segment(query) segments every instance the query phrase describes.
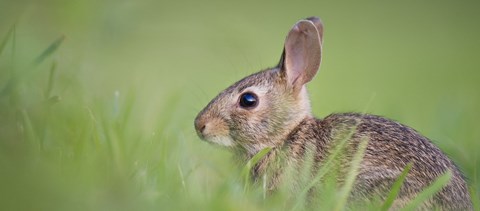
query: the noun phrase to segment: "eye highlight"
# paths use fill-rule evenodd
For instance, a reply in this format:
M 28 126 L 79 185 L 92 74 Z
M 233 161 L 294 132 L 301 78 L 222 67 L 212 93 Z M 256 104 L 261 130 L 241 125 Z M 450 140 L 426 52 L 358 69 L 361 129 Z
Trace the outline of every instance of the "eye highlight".
M 246 92 L 241 95 L 239 99 L 239 105 L 244 108 L 249 109 L 251 109 L 257 106 L 258 104 L 258 98 L 255 94 L 250 92 Z

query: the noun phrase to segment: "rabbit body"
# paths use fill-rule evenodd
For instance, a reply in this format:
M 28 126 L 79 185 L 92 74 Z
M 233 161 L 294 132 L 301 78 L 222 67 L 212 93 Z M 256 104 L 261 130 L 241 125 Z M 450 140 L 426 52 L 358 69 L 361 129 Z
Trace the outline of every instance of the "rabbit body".
M 308 154 L 312 154 L 314 172 L 321 166 L 340 139 L 348 139 L 342 156 L 338 161 L 340 175 L 345 175 L 353 156 L 357 151 L 359 144 L 363 139 L 368 141 L 351 194 L 353 200 L 362 200 L 377 196 L 384 199 L 394 183 L 408 164 L 412 162 L 412 167 L 406 178 L 394 203 L 394 208 L 400 208 L 448 170 L 452 171 L 452 177 L 448 184 L 432 198 L 425 202 L 421 207 L 427 209 L 440 208 L 446 210 L 471 210 L 472 206 L 467 186 L 460 172 L 451 160 L 426 138 L 411 128 L 379 116 L 353 113 L 333 114 L 323 119 L 316 119 L 311 113 L 310 104 L 305 84 L 313 79 L 320 65 L 323 39 L 323 25 L 318 18 L 313 17 L 297 22 L 288 34 L 280 62 L 277 66 L 248 76 L 223 91 L 200 112 L 195 120 L 195 127 L 199 136 L 205 140 L 231 149 L 244 163 L 267 146 L 273 149 L 257 163 L 252 172 L 254 180 L 266 176 L 269 190 L 275 191 L 281 183 L 284 169 L 292 168 L 300 171 Z M 293 189 L 300 188 L 300 185 L 293 185 Z M 342 183 L 343 178 L 339 176 L 338 181 Z
M 353 155 L 357 150 L 361 141 L 367 138 L 368 142 L 351 195 L 351 200 L 364 200 L 374 196 L 384 199 L 399 176 L 409 163 L 413 164 L 402 186 L 399 194 L 392 208 L 402 208 L 420 192 L 448 170 L 452 171 L 452 177 L 449 183 L 431 199 L 424 202 L 421 208 L 430 210 L 438 207 L 444 210 L 472 210 L 468 189 L 460 171 L 456 167 L 453 162 L 426 138 L 411 128 L 379 116 L 354 113 L 342 113 L 340 114 L 332 114 L 323 119 L 317 119 L 313 117 L 306 117 L 285 139 L 283 144 L 274 148 L 255 166 L 253 174 L 255 178 L 262 178 L 263 174 L 271 175 L 268 186 L 269 190 L 275 190 L 281 181 L 282 171 L 286 165 L 297 165 L 293 168 L 300 171 L 310 150 L 314 150 L 313 158 L 315 169 L 311 172 L 316 172 L 319 166 L 326 160 L 337 143 L 344 138 L 348 138 L 345 148 L 346 157 L 342 157 L 339 162 L 340 168 L 338 175 L 346 175 Z M 283 163 L 272 167 L 271 163 L 277 163 L 282 156 Z M 343 178 L 339 177 L 339 182 L 342 183 Z

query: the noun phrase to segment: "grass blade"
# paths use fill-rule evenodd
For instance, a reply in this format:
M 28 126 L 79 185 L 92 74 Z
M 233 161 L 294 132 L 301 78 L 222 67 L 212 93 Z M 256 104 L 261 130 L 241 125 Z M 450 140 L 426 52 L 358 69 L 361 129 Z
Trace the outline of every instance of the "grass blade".
M 472 201 L 472 203 L 474 210 L 480 210 L 479 199 L 479 198 L 476 191 L 475 191 L 473 187 L 472 186 L 469 190 Z
M 241 172 L 241 175 L 244 179 L 245 177 L 245 184 L 244 188 L 245 192 L 249 183 L 251 168 L 257 164 L 266 154 L 272 150 L 272 148 L 268 147 L 265 148 L 261 150 L 250 159 L 244 167 Z
M 348 198 L 352 189 L 360 168 L 360 164 L 363 159 L 364 154 L 368 144 L 368 138 L 362 138 L 362 139 L 358 147 L 357 151 L 354 155 L 351 162 L 351 166 L 349 171 L 344 185 L 340 191 L 340 196 L 338 200 L 336 205 L 335 210 L 345 210 L 345 207 L 347 203 Z
M 49 99 L 51 94 L 52 88 L 53 90 L 55 76 L 56 68 L 57 63 L 54 61 L 51 66 L 49 75 L 48 80 L 47 87 L 45 91 L 45 99 Z
M 51 44 L 50 44 L 48 48 L 43 51 L 33 62 L 33 66 L 36 66 L 43 62 L 45 59 L 56 51 L 65 38 L 65 36 L 63 35 L 60 37 Z M 2 91 L 0 92 L 0 96 L 4 96 L 10 93 L 16 86 L 19 82 L 19 80 L 23 77 L 29 72 L 32 71 L 27 69 L 22 71 L 18 74 L 16 74 L 9 79 L 7 83 L 4 87 Z
M 406 177 L 411 169 L 413 165 L 412 163 L 408 163 L 407 165 L 398 178 L 392 186 L 392 187 L 388 196 L 381 208 L 381 210 L 386 211 L 392 206 L 394 200 L 395 200 L 399 193 L 401 187 Z
M 416 198 L 412 200 L 409 204 L 405 206 L 402 210 L 407 211 L 412 211 L 417 209 L 421 204 L 422 203 L 430 198 L 435 194 L 449 182 L 452 176 L 452 172 L 449 170 L 444 174 L 436 179 L 434 183 L 433 183 L 416 196 Z
M 22 124 L 24 137 L 27 143 L 28 143 L 36 150 L 40 150 L 41 148 L 41 143 L 39 143 L 39 140 L 36 132 L 35 131 L 34 126 L 35 126 L 31 119 L 30 119 L 29 115 L 26 110 L 21 110 Z
M 308 185 L 306 185 L 304 189 L 299 193 L 295 204 L 292 210 L 298 210 L 301 206 L 304 203 L 300 200 L 303 200 L 306 196 L 310 189 L 314 187 L 315 185 L 321 181 L 321 180 L 333 166 L 335 163 L 336 158 L 341 155 L 342 150 L 344 149 L 348 141 L 349 141 L 356 131 L 356 127 L 361 123 L 358 122 L 354 127 L 350 129 L 348 134 L 344 137 L 340 138 L 336 138 L 339 142 L 335 147 L 328 157 L 326 162 L 323 163 L 323 164 L 318 171 L 318 172 Z
M 65 38 L 65 37 L 63 34 L 61 37 L 57 38 L 54 42 L 50 44 L 48 48 L 46 49 L 34 60 L 33 65 L 36 66 L 43 62 L 46 58 L 55 52 L 61 44 Z
M 5 47 L 8 42 L 8 41 L 12 35 L 15 29 L 15 25 L 13 25 L 9 30 L 7 33 L 7 34 L 2 41 L 0 45 L 0 55 L 2 54 L 4 49 L 5 49 Z

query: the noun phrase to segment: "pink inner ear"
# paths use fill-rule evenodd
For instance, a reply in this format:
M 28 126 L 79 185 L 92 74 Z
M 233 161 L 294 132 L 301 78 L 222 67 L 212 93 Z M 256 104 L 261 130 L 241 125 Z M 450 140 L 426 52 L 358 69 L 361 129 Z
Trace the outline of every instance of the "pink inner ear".
M 299 33 L 296 39 L 291 41 L 294 43 L 288 43 L 290 44 L 286 46 L 286 58 L 285 63 L 286 61 L 287 72 L 288 78 L 292 85 L 296 84 L 295 83 L 299 82 L 298 80 L 302 75 L 304 71 L 306 66 L 305 55 L 306 53 L 303 45 L 304 41 L 303 34 Z
M 318 31 L 317 30 L 312 22 L 307 20 L 304 20 L 299 22 L 292 28 L 287 37 L 285 45 L 285 55 L 284 66 L 287 76 L 289 82 L 293 87 L 298 88 L 302 87 L 306 83 L 311 80 L 317 71 L 320 63 L 320 51 L 321 49 Z

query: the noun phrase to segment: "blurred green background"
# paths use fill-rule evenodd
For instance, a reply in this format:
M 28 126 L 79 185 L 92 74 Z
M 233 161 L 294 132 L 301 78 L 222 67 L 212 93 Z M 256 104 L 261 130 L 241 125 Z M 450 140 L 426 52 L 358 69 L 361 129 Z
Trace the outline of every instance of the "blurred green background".
M 6 210 L 126 210 L 147 209 L 254 210 L 283 208 L 259 201 L 257 197 L 243 193 L 238 167 L 233 165 L 228 152 L 200 141 L 196 136 L 193 126 L 193 118 L 219 91 L 246 75 L 277 64 L 286 34 L 295 21 L 313 15 L 321 17 L 325 25 L 323 62 L 319 74 L 309 85 L 313 110 L 316 116 L 322 117 L 334 112 L 365 111 L 395 119 L 416 129 L 434 141 L 464 172 L 474 193 L 480 192 L 480 123 L 480 5 L 479 1 L 284 1 L 196 1 L 52 0 L 0 0 L 0 166 L 0 207 Z

